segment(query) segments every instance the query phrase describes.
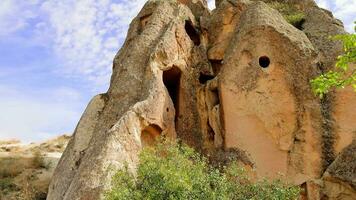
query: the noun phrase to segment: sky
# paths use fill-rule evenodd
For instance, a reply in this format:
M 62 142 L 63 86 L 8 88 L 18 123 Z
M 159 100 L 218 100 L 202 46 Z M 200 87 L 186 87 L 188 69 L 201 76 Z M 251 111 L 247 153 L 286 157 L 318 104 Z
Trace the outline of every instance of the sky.
M 107 91 L 110 79 L 113 58 L 121 46 L 125 38 L 129 24 L 147 0 L 0 0 L 0 139 L 19 139 L 25 142 L 42 141 L 65 133 L 71 134 L 92 96 Z M 343 21 L 347 30 L 352 33 L 353 27 L 353 20 L 356 20 L 356 0 L 317 0 L 318 5 L 329 10 L 332 10 L 335 16 Z M 214 2 L 209 0 L 209 7 L 213 8 Z

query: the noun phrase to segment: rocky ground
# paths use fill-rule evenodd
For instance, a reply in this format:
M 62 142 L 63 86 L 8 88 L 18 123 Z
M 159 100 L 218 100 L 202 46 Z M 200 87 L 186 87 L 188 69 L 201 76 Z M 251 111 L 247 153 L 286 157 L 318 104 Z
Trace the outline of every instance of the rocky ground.
M 54 139 L 39 143 L 24 144 L 19 141 L 14 140 L 10 141 L 0 141 L 0 200 L 24 199 L 28 200 L 33 199 L 46 199 L 48 187 L 50 181 L 54 170 L 71 136 L 64 135 Z

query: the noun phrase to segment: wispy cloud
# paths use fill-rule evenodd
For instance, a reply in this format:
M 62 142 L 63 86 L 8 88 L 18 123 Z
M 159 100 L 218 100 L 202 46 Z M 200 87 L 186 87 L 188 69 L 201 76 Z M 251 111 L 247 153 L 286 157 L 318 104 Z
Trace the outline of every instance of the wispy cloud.
M 339 19 L 343 21 L 346 30 L 351 33 L 354 32 L 354 23 L 352 22 L 356 21 L 356 1 L 354 0 L 333 0 L 335 1 L 327 0 L 316 0 L 316 1 L 320 7 L 327 9 L 333 12 L 334 16 Z
M 36 17 L 36 13 L 27 8 L 34 6 L 36 2 L 32 0 L 28 1 L 8 0 L 3 0 L 1 1 L 0 2 L 0 36 L 7 35 L 20 30 L 24 28 L 28 25 L 28 20 L 29 20 Z
M 20 37 L 37 42 L 40 45 L 45 45 L 53 50 L 59 61 L 53 70 L 63 76 L 88 80 L 94 90 L 102 90 L 108 85 L 111 72 L 112 61 L 124 40 L 126 35 L 129 23 L 142 7 L 147 0 L 54 0 L 25 0 L 2 0 L 0 3 L 0 37 Z
M 50 91 L 42 91 L 23 93 L 22 90 L 20 94 L 16 88 L 0 86 L 0 94 L 1 92 L 0 105 L 1 112 L 0 119 L 1 123 L 0 130 L 0 139 L 12 139 L 14 138 L 23 140 L 25 142 L 44 140 L 58 134 L 69 133 L 73 131 L 82 111 L 81 107 L 83 103 L 80 98 L 80 94 L 70 88 L 59 88 L 58 90 Z
M 117 2 L 106 0 L 64 0 L 62 1 L 47 1 L 41 5 L 41 10 L 48 16 L 49 20 L 45 22 L 48 26 L 41 26 L 53 33 L 53 48 L 58 56 L 62 58 L 64 66 L 58 70 L 69 76 L 83 76 L 95 84 L 100 86 L 108 84 L 111 71 L 113 57 L 114 57 L 126 35 L 128 25 L 132 19 L 143 5 L 146 0 L 126 0 Z
M 208 0 L 208 6 L 210 10 L 211 8 L 211 10 L 215 8 L 215 1 L 213 0 Z
M 94 87 L 103 88 L 107 86 L 111 72 L 112 62 L 113 58 L 126 36 L 128 25 L 132 19 L 143 6 L 146 0 L 63 0 L 59 1 L 47 0 L 29 0 L 25 1 L 19 0 L 2 0 L 0 3 L 0 34 L 8 34 L 25 28 L 32 29 L 35 34 L 31 36 L 40 42 L 47 44 L 55 53 L 61 62 L 56 66 L 55 71 L 68 77 L 83 78 L 87 79 Z M 356 6 L 356 1 L 352 0 L 338 0 L 334 1 L 324 0 L 316 0 L 320 6 L 334 11 L 335 16 L 343 20 L 348 31 L 354 30 L 352 22 L 356 17 L 354 10 Z M 215 7 L 213 0 L 208 0 L 208 4 L 211 9 Z M 35 17 L 36 19 L 35 23 L 33 22 Z

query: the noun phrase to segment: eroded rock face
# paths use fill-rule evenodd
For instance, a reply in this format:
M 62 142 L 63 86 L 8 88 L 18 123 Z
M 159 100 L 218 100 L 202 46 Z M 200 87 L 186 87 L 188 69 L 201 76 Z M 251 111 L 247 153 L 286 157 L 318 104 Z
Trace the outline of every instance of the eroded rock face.
M 317 147 L 312 140 L 316 139 L 314 133 L 318 131 L 311 125 L 317 123 L 311 115 L 319 115 L 317 108 L 318 103 L 313 97 L 308 86 L 308 82 L 315 70 L 311 64 L 315 58 L 316 54 L 312 45 L 305 34 L 288 24 L 280 14 L 263 3 L 257 2 L 252 4 L 245 10 L 235 33 L 226 52 L 221 73 L 219 74 L 221 95 L 224 115 L 225 139 L 226 148 L 234 147 L 244 149 L 248 153 L 255 164 L 259 176 L 274 177 L 280 172 L 291 177 L 295 176 L 296 182 L 303 182 L 308 177 L 317 177 L 320 173 L 320 162 L 309 155 L 314 153 L 316 158 L 320 158 Z M 294 142 L 297 134 L 304 139 L 299 143 Z M 307 155 L 302 149 L 307 147 L 311 149 Z
M 355 199 L 356 195 L 356 141 L 354 140 L 349 146 L 344 149 L 336 159 L 329 167 L 326 172 L 323 176 L 324 184 L 324 194 L 330 199 Z
M 276 11 L 263 2 L 243 0 L 216 0 L 217 9 L 209 12 L 206 0 L 150 0 L 131 24 L 124 45 L 115 57 L 110 87 L 107 93 L 98 95 L 92 99 L 78 124 L 73 137 L 60 161 L 49 189 L 48 199 L 101 199 L 103 193 L 110 185 L 111 176 L 126 163 L 133 172 L 138 161 L 138 155 L 142 147 L 153 145 L 157 137 L 178 138 L 208 156 L 213 163 L 227 164 L 233 160 L 241 163 L 248 168 L 255 169 L 257 178 L 275 178 L 282 172 L 289 181 L 306 188 L 306 199 L 340 198 L 345 194 L 353 196 L 355 189 L 350 181 L 334 182 L 340 178 L 333 173 L 355 150 L 349 146 L 356 133 L 355 108 L 356 99 L 351 91 L 338 92 L 321 101 L 312 94 L 309 81 L 314 77 L 334 65 L 336 56 L 340 51 L 340 44 L 328 41 L 326 35 L 344 33 L 342 25 L 330 13 L 317 7 L 313 0 L 292 1 L 307 14 L 302 30 L 293 27 Z M 355 164 L 355 159 L 348 162 Z

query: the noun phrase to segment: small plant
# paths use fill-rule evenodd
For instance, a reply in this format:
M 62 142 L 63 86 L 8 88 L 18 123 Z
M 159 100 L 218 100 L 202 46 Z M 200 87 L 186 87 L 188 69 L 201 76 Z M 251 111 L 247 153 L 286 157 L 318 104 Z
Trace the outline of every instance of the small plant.
M 46 194 L 40 192 L 35 189 L 34 181 L 35 181 L 37 177 L 35 173 L 38 169 L 43 168 L 48 169 L 49 166 L 50 165 L 44 162 L 43 155 L 39 152 L 33 152 L 34 158 L 15 157 L 7 158 L 0 158 L 0 200 L 3 198 L 9 198 L 8 195 L 12 196 L 17 195 L 15 199 L 28 200 L 41 199 L 45 199 Z
M 0 181 L 0 193 L 4 194 L 5 195 L 10 192 L 15 191 L 19 190 L 18 189 L 18 188 L 13 182 L 13 178 L 1 178 Z
M 50 163 L 46 163 L 44 157 L 44 155 L 39 151 L 41 150 L 35 150 L 33 153 L 32 167 L 35 169 L 41 169 L 39 168 L 49 169 L 50 167 Z
M 23 178 L 21 182 L 21 187 L 19 195 L 20 199 L 25 200 L 35 200 L 36 194 L 37 193 L 35 189 L 32 185 L 31 182 L 33 179 L 33 177 L 29 175 L 28 175 L 24 177 Z
M 26 166 L 21 161 L 20 163 L 20 158 L 13 157 L 15 158 L 0 158 L 0 178 L 12 178 L 17 176 L 22 173 Z
M 151 200 L 183 200 L 187 199 L 196 200 L 228 200 L 232 199 L 237 200 L 259 199 L 294 200 L 298 198 L 300 191 L 298 187 L 292 187 L 280 181 L 273 182 L 263 181 L 254 183 L 249 179 L 244 170 L 234 164 L 219 170 L 208 165 L 207 160 L 192 149 L 184 145 L 180 145 L 170 142 L 163 142 L 158 144 L 155 148 L 151 147 L 144 149 L 140 155 L 140 161 L 137 171 L 135 175 L 130 172 L 127 167 L 117 172 L 112 181 L 112 189 L 106 193 L 105 198 L 108 200 L 123 200 L 127 199 L 138 200 L 144 199 Z
M 311 84 L 313 92 L 321 98 L 322 98 L 331 90 L 335 88 L 339 89 L 340 88 L 344 88 L 351 85 L 356 93 L 356 33 L 351 34 L 339 35 L 332 37 L 333 40 L 337 40 L 342 42 L 343 44 L 344 53 L 337 58 L 337 62 L 334 70 L 331 70 L 327 72 L 312 80 Z M 355 27 L 355 33 L 356 31 L 356 25 Z
M 286 20 L 286 21 L 294 26 L 299 29 L 301 29 L 303 24 L 305 20 L 305 16 L 304 12 L 303 12 L 297 8 L 294 4 L 290 3 L 286 3 L 274 1 L 271 1 L 267 3 L 269 6 L 279 11 L 283 16 Z

